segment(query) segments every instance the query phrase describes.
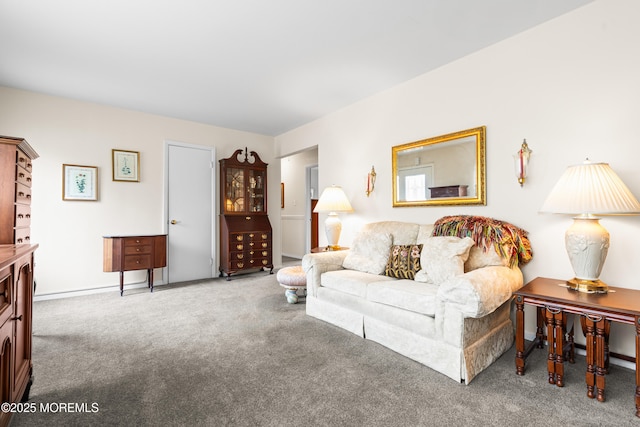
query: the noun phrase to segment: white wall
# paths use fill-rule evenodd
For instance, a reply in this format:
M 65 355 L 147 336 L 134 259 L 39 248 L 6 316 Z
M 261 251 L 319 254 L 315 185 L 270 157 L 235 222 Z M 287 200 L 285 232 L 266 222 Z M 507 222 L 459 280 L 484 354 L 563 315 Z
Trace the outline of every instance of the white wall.
M 313 148 L 281 159 L 281 179 L 285 186 L 285 207 L 281 210 L 282 230 L 282 254 L 293 257 L 300 258 L 306 253 L 307 227 L 306 214 L 310 206 L 306 186 L 306 169 L 310 166 L 317 165 L 318 161 L 317 149 Z M 316 198 L 320 196 L 316 193 Z
M 343 223 L 341 243 L 347 246 L 363 223 L 391 219 L 427 223 L 447 214 L 470 214 L 497 217 L 528 230 L 534 252 L 534 260 L 523 267 L 526 282 L 538 276 L 572 278 L 573 273 L 564 248 L 564 233 L 571 223 L 570 217 L 538 214 L 543 201 L 566 167 L 583 161 L 585 157 L 609 163 L 636 196 L 640 197 L 638 114 L 640 59 L 638 54 L 640 3 L 635 0 L 600 0 L 325 117 L 277 137 L 276 155 L 285 155 L 316 144 L 319 148 L 320 188 L 336 183 L 343 186 L 355 210 L 353 214 L 341 215 Z M 487 127 L 487 206 L 392 208 L 391 146 L 440 135 L 483 125 Z M 613 286 L 640 289 L 636 276 L 638 258 L 637 243 L 640 239 L 640 217 L 607 217 L 600 222 L 611 232 L 611 247 L 601 278 Z M 515 178 L 512 156 L 519 148 L 524 137 L 533 151 L 527 183 L 521 189 Z M 633 355 L 635 351 L 632 327 L 614 325 L 611 338 L 611 350 Z M 366 175 L 373 164 L 378 174 L 375 193 L 366 198 Z M 527 331 L 532 332 L 532 316 L 528 314 Z
M 170 140 L 215 147 L 217 159 L 230 156 L 235 149 L 247 147 L 257 152 L 269 166 L 268 210 L 274 231 L 274 263 L 280 265 L 280 190 L 280 162 L 273 157 L 273 138 L 191 122 L 119 109 L 7 88 L 0 86 L 0 134 L 24 137 L 41 156 L 34 162 L 32 241 L 41 245 L 36 253 L 37 295 L 115 286 L 119 283 L 118 273 L 102 273 L 102 236 L 108 234 L 136 234 L 165 232 L 164 205 L 164 140 Z M 99 202 L 62 201 L 62 164 L 98 166 Z M 112 148 L 139 151 L 141 163 L 141 183 L 112 182 L 111 153 Z M 125 283 L 144 281 L 144 272 L 129 272 L 125 274 Z

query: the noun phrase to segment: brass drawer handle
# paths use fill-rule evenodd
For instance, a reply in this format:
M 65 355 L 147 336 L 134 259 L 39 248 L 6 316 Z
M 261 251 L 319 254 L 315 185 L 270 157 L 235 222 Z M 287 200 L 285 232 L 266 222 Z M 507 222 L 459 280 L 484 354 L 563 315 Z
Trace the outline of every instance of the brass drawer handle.
M 268 235 L 266 234 L 262 234 L 262 239 L 266 239 L 265 240 L 268 238 Z
M 243 240 L 243 236 L 242 235 L 238 235 L 237 237 L 236 235 L 236 239 L 237 241 L 241 241 Z
M 268 246 L 268 243 L 262 243 L 262 247 L 265 248 L 269 247 Z
M 243 268 L 244 264 L 242 262 L 238 262 L 240 263 L 237 263 L 238 268 Z
M 243 254 L 237 254 L 237 259 L 243 259 Z
M 235 247 L 239 250 L 242 250 L 243 249 L 243 245 L 242 244 L 239 244 Z

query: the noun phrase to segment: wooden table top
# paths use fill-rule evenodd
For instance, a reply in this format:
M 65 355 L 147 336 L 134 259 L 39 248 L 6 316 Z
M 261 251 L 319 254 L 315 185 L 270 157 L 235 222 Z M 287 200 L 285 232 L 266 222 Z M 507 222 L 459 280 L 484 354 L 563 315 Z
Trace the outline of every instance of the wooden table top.
M 640 291 L 631 289 L 609 286 L 609 293 L 589 293 L 581 292 L 568 288 L 565 280 L 538 277 L 527 284 L 522 288 L 515 292 L 516 297 L 519 295 L 527 298 L 528 301 L 537 299 L 570 306 L 577 306 L 599 311 L 624 313 L 633 316 L 640 316 Z

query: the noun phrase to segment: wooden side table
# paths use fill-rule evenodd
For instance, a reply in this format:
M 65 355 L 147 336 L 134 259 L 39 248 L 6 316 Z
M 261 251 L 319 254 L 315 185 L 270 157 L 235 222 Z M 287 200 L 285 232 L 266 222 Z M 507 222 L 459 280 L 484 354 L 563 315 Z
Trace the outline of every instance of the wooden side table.
M 140 270 L 146 269 L 148 273 L 148 286 L 153 293 L 153 269 L 158 268 L 167 267 L 166 245 L 167 235 L 163 234 L 161 235 L 103 236 L 103 272 L 114 272 L 118 271 L 120 274 L 120 295 L 123 296 L 124 275 L 124 271 Z
M 636 416 L 640 417 L 640 373 L 639 369 L 640 355 L 640 291 L 622 288 L 610 287 L 607 294 L 588 294 L 569 289 L 564 280 L 545 278 L 536 278 L 515 293 L 516 315 L 516 374 L 524 375 L 526 358 L 535 346 L 543 348 L 544 332 L 540 314 L 544 314 L 549 348 L 548 369 L 550 382 L 562 387 L 563 363 L 565 350 L 566 314 L 575 314 L 581 316 L 581 325 L 586 337 L 586 352 L 587 370 L 586 374 L 587 396 L 602 402 L 605 398 L 605 375 L 608 370 L 608 343 L 611 321 L 634 325 L 636 330 L 636 352 L 635 356 L 636 384 L 635 396 Z M 525 349 L 524 328 L 524 304 L 532 305 L 538 308 L 538 326 L 535 341 Z
M 350 248 L 348 247 L 341 246 L 341 247 L 337 249 L 333 249 L 328 246 L 324 246 L 322 247 L 316 247 L 311 249 L 311 252 L 314 253 L 326 252 L 337 251 L 347 250 Z

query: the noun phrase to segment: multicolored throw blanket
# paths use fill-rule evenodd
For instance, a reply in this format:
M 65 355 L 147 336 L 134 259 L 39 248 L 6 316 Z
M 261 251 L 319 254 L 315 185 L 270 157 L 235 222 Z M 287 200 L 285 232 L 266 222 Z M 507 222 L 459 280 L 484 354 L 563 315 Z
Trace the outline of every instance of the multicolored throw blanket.
M 476 245 L 486 252 L 492 247 L 504 258 L 510 260 L 511 267 L 529 262 L 532 258 L 532 252 L 530 242 L 527 236 L 528 232 L 509 223 L 491 218 L 479 216 L 459 215 L 461 216 L 445 216 L 435 222 L 432 236 L 447 236 L 470 237 L 474 240 Z

